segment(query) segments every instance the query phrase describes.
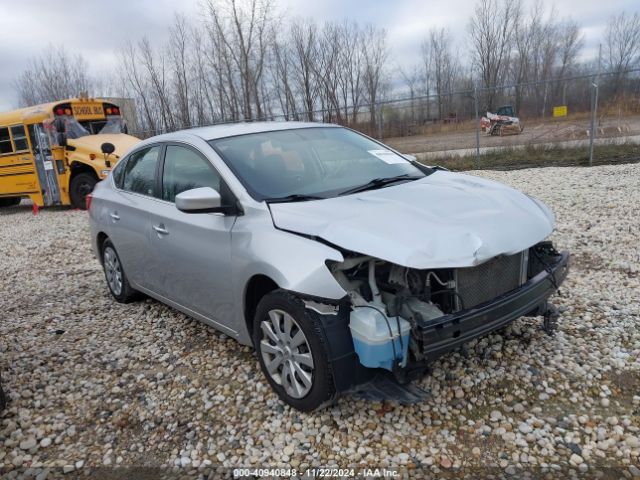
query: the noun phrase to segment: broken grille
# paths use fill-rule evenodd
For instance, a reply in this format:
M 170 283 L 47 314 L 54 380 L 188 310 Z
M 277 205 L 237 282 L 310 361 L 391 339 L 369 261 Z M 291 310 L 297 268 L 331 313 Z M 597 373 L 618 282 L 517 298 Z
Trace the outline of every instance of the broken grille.
M 517 288 L 527 280 L 524 275 L 526 271 L 528 256 L 525 251 L 514 255 L 504 255 L 496 257 L 476 267 L 456 269 L 456 290 L 459 295 L 458 299 L 458 309 L 463 308 L 467 309 L 488 301 Z M 464 305 L 460 305 L 460 299 Z

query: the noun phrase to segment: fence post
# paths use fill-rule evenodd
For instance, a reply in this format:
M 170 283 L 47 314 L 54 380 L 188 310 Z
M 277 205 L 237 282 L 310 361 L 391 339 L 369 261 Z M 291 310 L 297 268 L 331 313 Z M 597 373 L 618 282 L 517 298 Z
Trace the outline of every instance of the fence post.
M 480 139 L 479 114 L 478 95 L 477 84 L 474 84 L 474 96 L 475 116 L 476 138 L 476 166 L 479 167 L 480 149 Z
M 380 103 L 375 107 L 377 111 L 378 125 L 378 139 L 381 140 L 383 139 L 383 117 L 382 104 Z
M 596 122 L 598 99 L 598 84 L 594 81 L 592 84 L 591 105 L 592 107 L 591 111 L 590 130 L 589 153 L 589 166 L 591 167 L 593 163 L 594 141 L 595 137 Z

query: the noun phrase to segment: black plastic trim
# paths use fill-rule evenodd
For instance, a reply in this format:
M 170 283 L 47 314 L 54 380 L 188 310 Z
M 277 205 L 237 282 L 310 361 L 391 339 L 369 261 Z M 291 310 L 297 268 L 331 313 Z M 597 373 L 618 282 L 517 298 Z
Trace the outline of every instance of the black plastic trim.
M 547 300 L 564 280 L 568 274 L 569 252 L 561 252 L 556 263 L 550 266 L 550 271 L 543 271 L 539 273 L 519 288 L 490 301 L 472 308 L 423 322 L 417 326 L 417 332 L 422 341 L 422 352 L 426 361 L 436 358 L 466 342 L 500 328 L 519 318 L 533 312 L 542 313 Z

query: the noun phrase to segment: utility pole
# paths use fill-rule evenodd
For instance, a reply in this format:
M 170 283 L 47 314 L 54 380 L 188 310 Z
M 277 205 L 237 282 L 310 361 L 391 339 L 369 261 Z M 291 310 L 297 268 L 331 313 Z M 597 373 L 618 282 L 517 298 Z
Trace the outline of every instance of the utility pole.
M 597 109 L 598 99 L 598 86 L 601 67 L 602 45 L 603 44 L 599 44 L 598 67 L 595 79 L 592 83 L 592 112 L 590 126 L 589 158 L 589 166 L 591 167 L 593 163 L 594 144 L 596 124 Z

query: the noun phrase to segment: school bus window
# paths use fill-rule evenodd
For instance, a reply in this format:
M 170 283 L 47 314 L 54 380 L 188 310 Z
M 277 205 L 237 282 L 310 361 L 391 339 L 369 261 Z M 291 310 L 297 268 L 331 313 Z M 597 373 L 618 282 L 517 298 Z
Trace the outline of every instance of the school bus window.
M 9 129 L 5 127 L 0 129 L 0 154 L 12 153 L 13 149 L 11 141 L 9 134 Z
M 15 151 L 19 152 L 28 150 L 28 145 L 25 133 L 24 127 L 21 125 L 14 126 L 10 127 L 14 145 Z

